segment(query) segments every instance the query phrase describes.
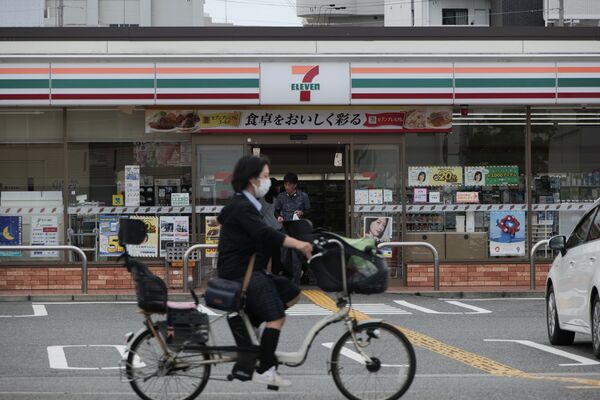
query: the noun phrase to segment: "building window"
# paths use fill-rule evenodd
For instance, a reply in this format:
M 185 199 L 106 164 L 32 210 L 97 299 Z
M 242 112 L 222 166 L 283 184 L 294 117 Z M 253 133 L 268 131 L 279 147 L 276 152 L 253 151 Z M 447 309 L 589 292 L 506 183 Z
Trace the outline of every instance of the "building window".
M 468 9 L 442 9 L 442 25 L 468 25 Z

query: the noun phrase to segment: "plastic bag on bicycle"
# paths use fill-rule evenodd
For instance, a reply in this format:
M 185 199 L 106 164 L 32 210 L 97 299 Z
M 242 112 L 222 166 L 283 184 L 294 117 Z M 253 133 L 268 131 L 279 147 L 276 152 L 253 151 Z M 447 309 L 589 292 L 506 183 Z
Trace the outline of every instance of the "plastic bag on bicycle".
M 308 235 L 304 235 L 302 239 L 310 241 L 322 239 L 335 239 L 340 241 L 344 246 L 348 290 L 350 293 L 367 294 L 381 293 L 388 289 L 389 269 L 386 261 L 378 250 L 375 240 L 366 238 L 358 239 L 351 239 L 328 232 L 318 232 Z M 327 292 L 338 292 L 343 291 L 343 286 L 340 253 L 339 247 L 335 244 L 325 244 L 326 251 L 324 256 L 316 258 L 311 262 L 310 267 L 320 288 Z

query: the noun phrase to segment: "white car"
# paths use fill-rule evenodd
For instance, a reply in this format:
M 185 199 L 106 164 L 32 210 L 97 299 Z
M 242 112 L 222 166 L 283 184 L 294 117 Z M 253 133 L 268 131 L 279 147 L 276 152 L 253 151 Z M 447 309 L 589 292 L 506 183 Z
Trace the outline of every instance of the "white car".
M 575 333 L 582 333 L 592 336 L 593 351 L 596 357 L 600 358 L 600 214 L 600 200 L 594 203 L 590 210 L 581 219 L 568 239 L 564 236 L 556 236 L 550 239 L 549 247 L 560 252 L 554 260 L 547 279 L 546 290 L 546 298 L 547 326 L 549 341 L 554 345 L 569 345 L 573 343 Z

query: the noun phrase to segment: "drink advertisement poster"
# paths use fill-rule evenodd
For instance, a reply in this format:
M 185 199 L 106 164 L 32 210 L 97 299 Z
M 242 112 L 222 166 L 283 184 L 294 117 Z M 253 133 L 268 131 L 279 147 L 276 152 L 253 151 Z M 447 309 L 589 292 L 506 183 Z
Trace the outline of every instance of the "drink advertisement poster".
M 133 216 L 129 218 L 143 221 L 146 225 L 147 235 L 146 239 L 141 245 L 129 245 L 128 250 L 129 254 L 135 257 L 158 257 L 158 227 L 159 221 L 157 217 L 149 216 Z
M 55 216 L 32 216 L 30 228 L 31 230 L 31 245 L 50 246 L 55 246 L 59 245 L 58 228 L 58 218 Z M 37 250 L 35 251 L 31 251 L 31 257 L 58 257 L 59 255 L 58 251 L 43 251 Z
M 206 234 L 205 243 L 208 244 L 218 244 L 220 233 L 221 226 L 218 221 L 216 216 L 207 216 L 205 219 L 205 230 Z M 217 249 L 206 249 L 205 253 L 207 258 L 216 258 L 218 253 L 217 254 Z
M 125 249 L 119 245 L 118 236 L 120 218 L 124 218 L 123 217 L 107 215 L 101 215 L 98 217 L 99 229 L 99 255 L 102 257 L 119 257 Z
M 525 248 L 526 244 L 525 235 L 526 228 L 525 211 L 491 211 L 490 216 L 490 256 L 526 256 Z
M 519 185 L 519 170 L 518 166 L 489 166 L 485 167 L 465 167 L 465 186 L 488 186 Z
M 412 187 L 445 186 L 462 185 L 463 181 L 463 172 L 462 167 L 451 167 L 431 166 L 419 167 L 408 167 L 409 181 L 409 186 Z
M 174 242 L 189 242 L 189 218 L 186 216 L 162 216 L 160 219 L 160 257 L 164 257 L 165 255 L 166 244 Z
M 0 246 L 16 246 L 22 244 L 22 216 L 0 216 Z M 21 256 L 21 251 L 0 251 L 0 257 L 17 257 Z

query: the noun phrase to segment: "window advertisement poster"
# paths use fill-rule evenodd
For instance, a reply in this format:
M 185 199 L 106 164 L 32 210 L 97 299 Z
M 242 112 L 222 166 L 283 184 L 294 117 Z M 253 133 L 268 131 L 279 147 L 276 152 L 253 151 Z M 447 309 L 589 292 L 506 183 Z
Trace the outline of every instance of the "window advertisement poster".
M 129 245 L 128 250 L 129 254 L 135 257 L 158 257 L 158 227 L 159 221 L 157 217 L 151 216 L 131 216 L 130 219 L 142 220 L 146 225 L 147 235 L 146 239 L 141 245 Z
M 171 196 L 171 206 L 189 206 L 190 204 L 190 194 L 188 193 L 172 193 Z
M 207 216 L 205 219 L 205 230 L 206 234 L 205 241 L 206 244 L 218 244 L 220 235 L 220 231 L 221 227 L 217 219 L 217 216 Z M 216 258 L 218 253 L 217 254 L 217 249 L 206 249 L 205 254 L 207 258 Z
M 369 205 L 379 205 L 383 204 L 383 190 L 381 189 L 369 189 L 368 193 L 369 201 L 368 200 Z
M 478 204 L 479 202 L 479 192 L 456 192 L 456 203 L 459 204 Z
M 525 246 L 526 245 L 525 234 L 526 228 L 525 211 L 492 211 L 490 214 L 490 256 L 526 256 Z
M 494 186 L 515 185 L 519 185 L 519 170 L 518 166 L 489 166 L 485 167 L 465 167 L 465 186 Z
M 22 244 L 22 216 L 0 216 L 0 246 L 16 246 Z M 0 251 L 0 257 L 17 257 L 21 256 L 21 251 Z
M 363 226 L 364 228 L 363 233 L 363 237 L 368 238 L 372 238 L 379 242 L 391 241 L 392 235 L 392 217 L 378 216 L 364 216 Z
M 462 167 L 425 166 L 425 167 L 414 166 L 408 168 L 409 182 L 409 186 L 413 187 L 442 186 L 454 186 L 463 184 L 463 172 Z
M 140 205 L 140 165 L 129 165 L 125 167 L 125 206 L 130 207 L 136 207 Z
M 358 205 L 365 205 L 369 204 L 369 190 L 367 189 L 359 189 L 355 190 L 355 204 Z
M 99 231 L 99 256 L 104 257 L 117 257 L 121 255 L 124 250 L 124 248 L 120 246 L 118 240 L 119 222 L 122 217 L 109 215 L 101 215 L 98 217 Z
M 31 233 L 31 245 L 50 246 L 55 246 L 59 245 L 58 228 L 58 218 L 55 216 L 32 216 L 30 225 Z M 59 255 L 58 251 L 37 251 L 31 251 L 31 257 L 58 257 Z
M 160 216 L 160 257 L 164 257 L 165 255 L 166 244 L 174 242 L 189 242 L 189 218 L 186 216 Z
M 432 203 L 440 203 L 441 201 L 440 191 L 432 191 L 430 192 L 429 193 L 429 202 Z
M 178 167 L 191 165 L 191 146 L 185 143 L 173 142 L 145 142 L 141 143 L 135 143 L 133 150 L 135 163 L 141 167 Z
M 428 197 L 428 189 L 426 188 L 414 188 L 413 191 L 413 203 L 427 203 Z

